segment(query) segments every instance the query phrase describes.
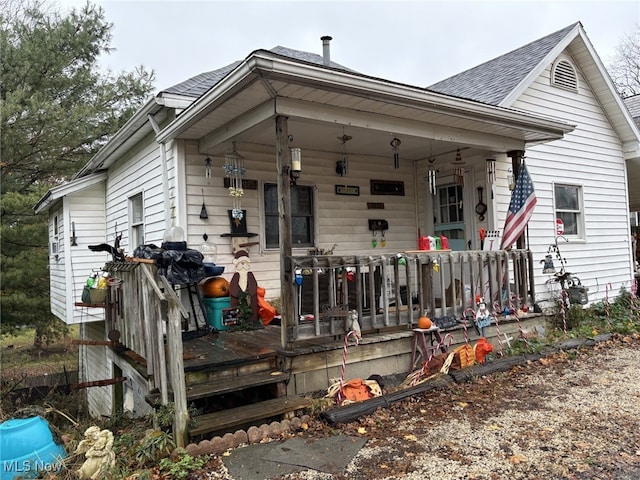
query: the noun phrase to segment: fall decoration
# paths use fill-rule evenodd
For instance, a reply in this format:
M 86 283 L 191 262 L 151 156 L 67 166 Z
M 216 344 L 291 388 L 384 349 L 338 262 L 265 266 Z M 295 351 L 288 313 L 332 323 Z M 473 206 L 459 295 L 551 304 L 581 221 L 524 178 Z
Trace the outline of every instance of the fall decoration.
M 418 320 L 418 328 L 423 329 L 428 329 L 432 327 L 432 322 L 429 317 L 425 316 L 421 316 Z
M 202 285 L 202 293 L 204 297 L 211 297 L 216 298 L 225 297 L 229 296 L 229 282 L 225 278 L 221 277 L 214 277 L 206 280 Z

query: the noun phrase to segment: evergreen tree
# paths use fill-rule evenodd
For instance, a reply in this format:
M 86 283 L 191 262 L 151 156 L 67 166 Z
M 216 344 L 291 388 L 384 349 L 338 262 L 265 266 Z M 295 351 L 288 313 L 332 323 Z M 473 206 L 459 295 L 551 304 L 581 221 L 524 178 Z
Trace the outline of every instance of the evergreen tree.
M 102 8 L 87 3 L 84 7 L 64 13 L 48 10 L 45 3 L 35 0 L 24 2 L 0 0 L 0 193 L 0 278 L 2 306 L 1 315 L 3 334 L 12 333 L 17 326 L 35 326 L 37 343 L 50 340 L 65 327 L 50 314 L 49 299 L 48 250 L 47 219 L 45 215 L 36 216 L 33 207 L 47 190 L 68 180 L 91 158 L 143 103 L 153 89 L 154 73 L 141 67 L 130 73 L 105 71 L 99 64 L 100 55 L 109 54 L 112 24 L 106 22 Z

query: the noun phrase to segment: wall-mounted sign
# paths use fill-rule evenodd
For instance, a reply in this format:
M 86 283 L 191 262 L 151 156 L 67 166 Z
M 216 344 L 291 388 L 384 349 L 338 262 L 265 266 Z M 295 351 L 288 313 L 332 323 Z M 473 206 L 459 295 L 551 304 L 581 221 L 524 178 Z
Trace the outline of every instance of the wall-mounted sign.
M 360 190 L 359 186 L 345 185 L 335 185 L 335 194 L 340 195 L 344 195 L 359 196 L 360 194 Z
M 404 188 L 404 181 L 374 180 L 370 180 L 371 190 L 371 195 L 392 195 L 403 196 L 405 195 Z
M 258 186 L 257 184 L 257 180 L 247 179 L 242 179 L 242 188 L 246 190 L 257 190 Z M 224 179 L 224 187 L 228 189 L 231 185 L 231 183 L 230 178 L 226 177 Z

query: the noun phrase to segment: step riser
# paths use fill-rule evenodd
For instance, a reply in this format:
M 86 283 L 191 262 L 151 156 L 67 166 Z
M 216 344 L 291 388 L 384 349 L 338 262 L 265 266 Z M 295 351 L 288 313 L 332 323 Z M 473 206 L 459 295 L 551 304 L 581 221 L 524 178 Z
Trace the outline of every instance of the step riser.
M 239 365 L 240 366 L 227 367 L 223 369 L 219 367 L 209 370 L 185 372 L 185 382 L 187 387 L 196 384 L 214 382 L 219 379 L 226 379 L 233 377 L 249 376 L 256 373 L 275 371 L 279 369 L 275 360 L 271 359 L 272 360 L 255 363 Z

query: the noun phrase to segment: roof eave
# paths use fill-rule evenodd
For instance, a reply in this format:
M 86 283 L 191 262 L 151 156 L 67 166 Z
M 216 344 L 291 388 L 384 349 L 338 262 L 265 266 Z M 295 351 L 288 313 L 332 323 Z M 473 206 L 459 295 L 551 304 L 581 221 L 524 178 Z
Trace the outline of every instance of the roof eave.
M 265 51 L 256 51 L 226 77 L 184 111 L 181 115 L 158 134 L 158 141 L 165 141 L 175 138 L 205 115 L 213 104 L 251 80 L 252 75 L 258 76 L 279 77 L 325 88 L 330 85 L 332 91 L 339 91 L 349 94 L 359 94 L 367 97 L 396 102 L 470 119 L 478 119 L 519 128 L 545 131 L 550 139 L 562 138 L 564 134 L 572 131 L 576 127 L 563 122 L 538 115 L 494 106 L 441 94 L 418 87 L 393 82 L 356 73 L 306 64 L 282 58 Z
M 40 214 L 44 211 L 48 211 L 57 201 L 67 195 L 81 191 L 106 180 L 107 176 L 106 172 L 100 172 L 77 179 L 49 189 L 37 203 L 33 208 L 36 214 Z

